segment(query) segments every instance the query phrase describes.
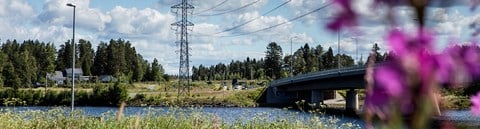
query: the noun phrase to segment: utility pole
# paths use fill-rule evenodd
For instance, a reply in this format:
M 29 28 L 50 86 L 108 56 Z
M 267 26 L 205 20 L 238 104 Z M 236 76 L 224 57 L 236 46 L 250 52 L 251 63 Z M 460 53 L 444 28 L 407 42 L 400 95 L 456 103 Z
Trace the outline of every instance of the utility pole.
M 337 67 L 338 69 L 342 66 L 339 65 L 341 64 L 340 61 L 340 29 L 337 33 L 337 56 L 338 54 L 337 61 Z
M 192 15 L 193 13 L 194 6 L 188 3 L 188 0 L 181 0 L 181 3 L 175 5 L 171 7 L 173 13 L 177 15 L 181 15 L 181 20 L 171 24 L 171 25 L 177 27 L 173 30 L 175 30 L 178 37 L 176 38 L 180 40 L 175 43 L 180 43 L 180 52 L 179 73 L 178 80 L 179 78 L 178 87 L 178 97 L 182 96 L 187 98 L 190 94 L 190 83 L 189 62 L 189 58 L 188 35 L 188 31 L 189 31 L 188 27 L 194 25 L 192 22 L 188 21 L 188 15 Z
M 356 50 L 356 59 L 358 62 L 359 57 L 358 54 L 358 37 L 352 37 L 353 40 L 355 40 Z
M 299 38 L 296 36 L 292 37 L 290 39 L 290 56 L 291 56 L 290 60 L 289 64 L 290 62 L 290 77 L 294 76 L 293 75 L 293 58 L 294 60 L 293 51 L 293 38 Z

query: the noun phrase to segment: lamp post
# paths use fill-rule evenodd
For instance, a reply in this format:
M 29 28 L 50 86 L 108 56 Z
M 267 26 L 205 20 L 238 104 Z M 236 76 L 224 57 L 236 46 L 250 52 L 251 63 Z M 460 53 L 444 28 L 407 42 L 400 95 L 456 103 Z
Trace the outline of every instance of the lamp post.
M 358 37 L 353 37 L 351 38 L 355 41 L 356 49 L 356 59 L 358 62 L 359 57 L 358 56 Z
M 340 61 L 340 56 L 341 58 L 340 51 L 340 29 L 337 33 L 337 56 L 338 54 L 337 61 L 337 69 L 340 69 L 341 64 Z
M 291 37 L 290 40 L 291 41 L 290 44 L 290 49 L 291 47 L 290 52 L 290 57 L 291 55 L 290 64 L 290 77 L 294 76 L 293 75 L 293 57 L 294 59 L 293 52 L 293 40 L 294 38 L 298 38 L 298 36 L 293 36 L 295 37 Z
M 73 113 L 74 109 L 74 85 L 75 87 L 74 81 L 75 75 L 74 77 L 75 69 L 75 13 L 76 5 L 75 5 L 71 3 L 67 3 L 66 6 L 73 7 L 73 24 L 72 43 L 73 48 L 72 55 L 72 79 L 71 96 L 71 110 Z

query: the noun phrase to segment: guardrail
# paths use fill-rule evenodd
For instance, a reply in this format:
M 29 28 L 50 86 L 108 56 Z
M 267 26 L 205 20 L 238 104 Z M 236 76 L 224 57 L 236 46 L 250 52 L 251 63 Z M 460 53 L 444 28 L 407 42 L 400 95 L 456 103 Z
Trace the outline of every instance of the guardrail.
M 274 80 L 270 83 L 270 86 L 273 86 L 278 85 L 283 83 L 287 83 L 287 84 L 297 80 L 300 80 L 313 77 L 317 77 L 330 75 L 335 74 L 339 74 L 351 72 L 360 71 L 365 70 L 366 66 L 354 66 L 350 67 L 346 67 L 337 69 L 333 69 L 321 71 L 312 72 L 295 76 Z

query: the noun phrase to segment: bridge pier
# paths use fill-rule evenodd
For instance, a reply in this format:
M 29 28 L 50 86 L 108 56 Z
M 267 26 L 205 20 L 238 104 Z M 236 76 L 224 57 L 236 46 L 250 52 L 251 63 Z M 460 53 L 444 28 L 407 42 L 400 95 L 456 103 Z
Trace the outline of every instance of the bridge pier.
M 354 89 L 349 89 L 347 92 L 346 101 L 346 105 L 345 107 L 347 112 L 352 112 L 352 113 L 358 110 L 359 107 L 358 102 L 358 94 L 356 90 Z
M 324 99 L 323 96 L 323 91 L 319 90 L 311 90 L 311 92 L 310 103 L 315 104 L 316 107 L 312 107 L 312 108 L 316 108 L 317 107 L 321 105 L 319 104 L 322 104 Z

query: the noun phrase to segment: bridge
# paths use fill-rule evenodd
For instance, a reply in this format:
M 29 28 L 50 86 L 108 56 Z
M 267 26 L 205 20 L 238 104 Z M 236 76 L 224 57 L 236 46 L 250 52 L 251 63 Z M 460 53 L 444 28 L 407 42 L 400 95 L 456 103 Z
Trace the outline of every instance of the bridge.
M 355 66 L 349 67 L 314 72 L 281 79 L 276 80 L 272 81 L 266 91 L 266 101 L 268 104 L 281 105 L 292 105 L 297 101 L 304 100 L 308 103 L 314 103 L 318 104 L 323 103 L 323 100 L 327 99 L 332 98 L 332 95 L 335 96 L 334 90 L 339 90 L 348 89 L 346 97 L 346 111 L 354 111 L 358 110 L 358 95 L 356 89 L 364 89 L 366 84 L 364 79 L 365 71 L 366 66 Z

